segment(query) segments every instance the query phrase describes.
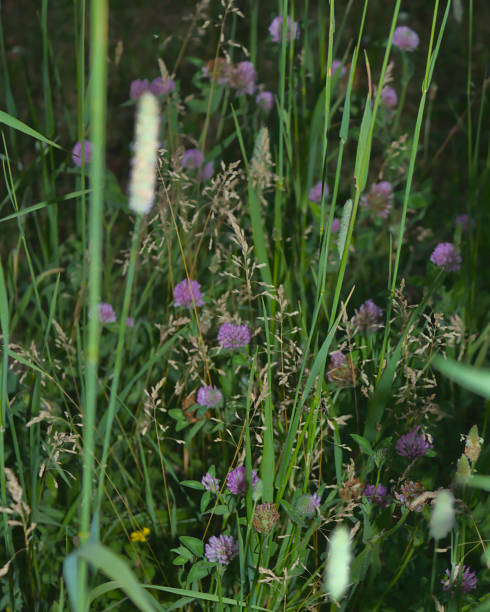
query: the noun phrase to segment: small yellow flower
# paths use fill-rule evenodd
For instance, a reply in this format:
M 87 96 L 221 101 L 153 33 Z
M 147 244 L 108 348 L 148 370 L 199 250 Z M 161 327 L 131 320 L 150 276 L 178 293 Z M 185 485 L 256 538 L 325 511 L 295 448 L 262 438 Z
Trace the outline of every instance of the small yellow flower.
M 147 537 L 150 533 L 150 528 L 146 527 L 141 530 L 135 531 L 134 531 L 130 534 L 131 540 L 133 543 L 138 542 L 145 542 L 147 541 Z

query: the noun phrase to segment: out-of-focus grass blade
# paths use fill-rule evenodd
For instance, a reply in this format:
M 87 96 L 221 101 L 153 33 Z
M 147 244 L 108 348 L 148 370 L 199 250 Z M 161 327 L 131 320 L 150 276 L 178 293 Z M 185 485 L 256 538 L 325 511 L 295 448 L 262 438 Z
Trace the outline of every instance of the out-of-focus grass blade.
M 63 148 L 53 141 L 47 138 L 21 121 L 14 117 L 3 111 L 0 111 L 0 122 L 10 127 L 49 145 L 61 150 Z
M 102 571 L 109 577 L 113 579 L 115 585 L 127 594 L 137 607 L 144 612 L 152 612 L 164 610 L 152 596 L 145 591 L 128 566 L 120 557 L 104 546 L 95 542 L 87 542 L 67 557 L 64 562 L 64 574 L 73 608 L 76 610 L 78 584 L 78 561 L 83 559 Z
M 481 369 L 466 365 L 450 359 L 445 359 L 440 356 L 435 356 L 431 364 L 443 374 L 461 386 L 487 399 L 490 399 L 490 370 Z
M 92 191 L 89 189 L 85 189 L 70 193 L 64 196 L 57 202 L 53 202 L 43 201 L 21 210 L 15 213 L 13 213 L 1 219 L 0 218 L 0 223 L 19 217 L 20 217 L 35 211 L 40 210 L 46 207 L 60 202 L 69 200 L 74 199 L 83 195 L 89 194 Z
M 371 135 L 372 108 L 371 103 L 371 97 L 369 94 L 367 97 L 362 121 L 359 136 L 358 146 L 356 156 L 354 175 L 358 188 L 359 192 L 362 192 L 366 184 L 369 165 L 372 138 Z

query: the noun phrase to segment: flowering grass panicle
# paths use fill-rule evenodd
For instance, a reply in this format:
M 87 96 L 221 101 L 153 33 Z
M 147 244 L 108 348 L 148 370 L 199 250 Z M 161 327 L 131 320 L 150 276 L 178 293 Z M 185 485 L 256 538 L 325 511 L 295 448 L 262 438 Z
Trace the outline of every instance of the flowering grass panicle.
M 74 164 L 80 167 L 82 166 L 82 145 L 81 141 L 77 141 L 74 146 L 72 150 L 72 159 Z M 90 163 L 92 154 L 92 145 L 90 141 L 85 139 L 83 142 L 83 149 L 84 147 L 83 155 L 83 159 L 86 164 Z
M 144 93 L 150 91 L 150 84 L 148 79 L 134 79 L 130 84 L 130 99 L 135 100 L 139 99 Z
M 253 519 L 253 524 L 257 532 L 266 534 L 272 531 L 280 516 L 274 503 L 267 502 L 257 506 L 254 512 Z
M 195 148 L 191 148 L 186 150 L 183 155 L 181 161 L 183 167 L 191 170 L 198 169 L 202 166 L 204 159 L 202 154 L 199 150 Z
M 156 96 L 163 96 L 168 94 L 175 90 L 175 81 L 170 78 L 164 80 L 162 77 L 157 77 L 153 79 L 150 85 L 150 91 Z
M 387 490 L 385 486 L 380 483 L 377 485 L 368 485 L 364 488 L 363 495 L 369 500 L 376 504 L 381 506 L 385 505 L 389 503 L 387 499 Z
M 433 251 L 430 257 L 430 261 L 438 267 L 448 271 L 454 272 L 460 270 L 462 259 L 460 255 L 453 244 L 448 242 L 444 242 L 438 244 Z
M 412 458 L 418 458 L 424 456 L 428 450 L 433 448 L 432 442 L 431 444 L 424 435 L 419 434 L 420 426 L 418 426 L 406 434 L 401 436 L 396 443 L 396 450 L 399 455 Z
M 247 324 L 235 325 L 231 323 L 223 323 L 218 332 L 218 342 L 223 348 L 230 349 L 236 349 L 241 348 L 249 344 L 251 337 L 249 328 Z
M 283 34 L 282 30 L 284 21 L 283 16 L 276 16 L 273 20 L 269 27 L 269 32 L 272 38 L 273 42 L 277 43 L 281 43 L 282 41 Z M 286 18 L 286 41 L 290 42 L 291 38 L 291 34 L 294 40 L 299 37 L 299 28 L 297 22 L 292 22 L 291 18 L 288 15 Z
M 215 493 L 219 492 L 219 480 L 211 475 L 208 471 L 202 478 L 201 480 L 201 484 L 203 485 L 205 489 L 211 492 Z
M 155 195 L 157 160 L 159 141 L 159 105 L 155 96 L 146 91 L 139 99 L 136 118 L 135 131 L 135 142 L 129 187 L 129 207 L 138 214 L 147 214 L 152 207 Z
M 430 520 L 430 533 L 433 538 L 437 540 L 446 537 L 453 527 L 455 515 L 454 508 L 454 497 L 451 491 L 443 489 L 444 490 L 439 491 L 435 500 Z
M 381 218 L 387 218 L 391 210 L 393 199 L 394 198 L 392 185 L 386 181 L 380 181 L 382 182 L 372 184 L 368 193 L 368 194 L 362 197 L 360 202 L 362 206 L 369 210 L 374 215 Z
M 342 597 L 348 587 L 351 561 L 352 557 L 349 532 L 344 526 L 337 526 L 330 539 L 327 558 L 327 566 L 325 584 L 326 589 L 333 599 L 337 601 Z
M 246 94 L 251 95 L 255 92 L 256 84 L 257 74 L 253 65 L 250 61 L 243 61 L 236 65 L 231 72 L 229 79 L 229 83 L 232 88 L 235 89 L 237 94 Z
M 308 196 L 310 200 L 316 203 L 320 202 L 322 197 L 322 189 L 325 198 L 329 195 L 329 188 L 327 183 L 323 183 L 323 188 L 321 180 L 311 188 L 309 192 L 309 196 Z
M 207 406 L 205 407 L 212 408 L 218 406 L 222 403 L 223 397 L 221 391 L 214 386 L 204 386 L 198 389 L 197 396 L 197 403 L 202 406 Z
M 305 494 L 299 497 L 296 503 L 296 510 L 300 516 L 308 518 L 312 517 L 320 506 L 321 501 L 321 497 L 318 492 L 313 494 Z
M 246 493 L 247 485 L 246 469 L 243 465 L 233 470 L 228 474 L 227 480 L 227 484 L 228 488 L 232 494 L 237 495 L 242 495 Z M 251 481 L 253 489 L 258 481 L 258 477 L 256 471 L 252 469 Z
M 381 322 L 382 313 L 382 309 L 375 304 L 372 299 L 369 299 L 362 304 L 358 310 L 356 310 L 353 318 L 353 322 L 357 329 L 362 333 L 373 333 L 378 331 L 383 326 Z
M 465 565 L 462 566 L 462 575 L 461 572 L 461 563 L 454 565 L 452 572 L 450 568 L 446 569 L 444 578 L 440 581 L 443 586 L 443 590 L 447 591 L 450 590 L 454 592 L 460 587 L 464 594 L 477 588 L 477 577 L 475 572 L 471 570 L 471 568 Z
M 385 86 L 382 90 L 380 95 L 382 100 L 384 104 L 387 109 L 394 109 L 397 105 L 398 101 L 398 97 L 394 88 L 389 86 Z
M 203 78 L 212 78 L 213 74 L 218 84 L 225 85 L 229 83 L 229 81 L 233 67 L 226 59 L 218 57 L 214 60 L 210 60 L 204 68 L 203 67 L 202 74 Z
M 417 48 L 419 44 L 419 38 L 418 34 L 407 26 L 398 26 L 395 30 L 393 35 L 392 42 L 395 46 L 402 50 L 411 52 Z
M 273 107 L 274 103 L 274 96 L 272 92 L 268 91 L 263 91 L 258 93 L 256 97 L 256 103 L 260 110 L 266 113 L 269 113 Z
M 232 536 L 222 534 L 218 537 L 214 536 L 211 537 L 205 547 L 205 555 L 208 561 L 217 563 L 223 566 L 227 566 L 239 553 L 238 541 L 237 543 Z
M 194 303 L 197 308 L 204 305 L 203 295 L 200 288 L 200 285 L 197 281 L 184 279 L 176 285 L 173 292 L 174 302 L 174 306 L 179 307 L 192 308 Z
M 100 323 L 112 323 L 116 321 L 116 315 L 113 308 L 111 304 L 107 303 L 99 303 L 97 307 L 98 316 Z M 91 317 L 91 312 L 90 315 Z

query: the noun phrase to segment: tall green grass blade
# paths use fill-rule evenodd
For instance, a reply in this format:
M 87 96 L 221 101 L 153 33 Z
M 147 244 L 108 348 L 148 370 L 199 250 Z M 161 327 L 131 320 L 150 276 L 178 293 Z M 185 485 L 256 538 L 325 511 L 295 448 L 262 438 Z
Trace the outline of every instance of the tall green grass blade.
M 1 123 L 13 129 L 23 133 L 44 143 L 61 150 L 63 148 L 56 143 L 30 127 L 21 121 L 17 119 L 11 115 L 3 111 L 0 111 L 0 123 Z
M 444 375 L 463 387 L 487 399 L 490 399 L 490 370 L 481 369 L 466 365 L 451 359 L 439 356 L 435 356 L 431 364 Z

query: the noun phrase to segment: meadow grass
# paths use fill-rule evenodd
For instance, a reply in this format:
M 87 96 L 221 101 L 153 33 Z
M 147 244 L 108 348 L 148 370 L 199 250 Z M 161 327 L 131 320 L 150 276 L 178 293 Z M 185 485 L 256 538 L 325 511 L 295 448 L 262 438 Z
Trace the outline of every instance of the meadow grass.
M 12 7 L 4 7 L 0 31 L 3 95 L 1 112 L 3 189 L 0 195 L 0 321 L 2 357 L 0 375 L 1 610 L 388 610 L 490 610 L 488 417 L 490 413 L 489 297 L 484 248 L 489 236 L 490 158 L 484 25 L 489 9 L 469 2 L 402 3 L 229 0 L 183 3 L 164 15 L 151 3 L 113 5 L 107 0 L 61 2 L 55 7 L 43 0 L 35 17 L 40 41 L 32 44 L 35 66 L 27 65 L 28 47 L 17 46 Z M 127 31 L 134 20 L 145 25 L 137 37 Z

